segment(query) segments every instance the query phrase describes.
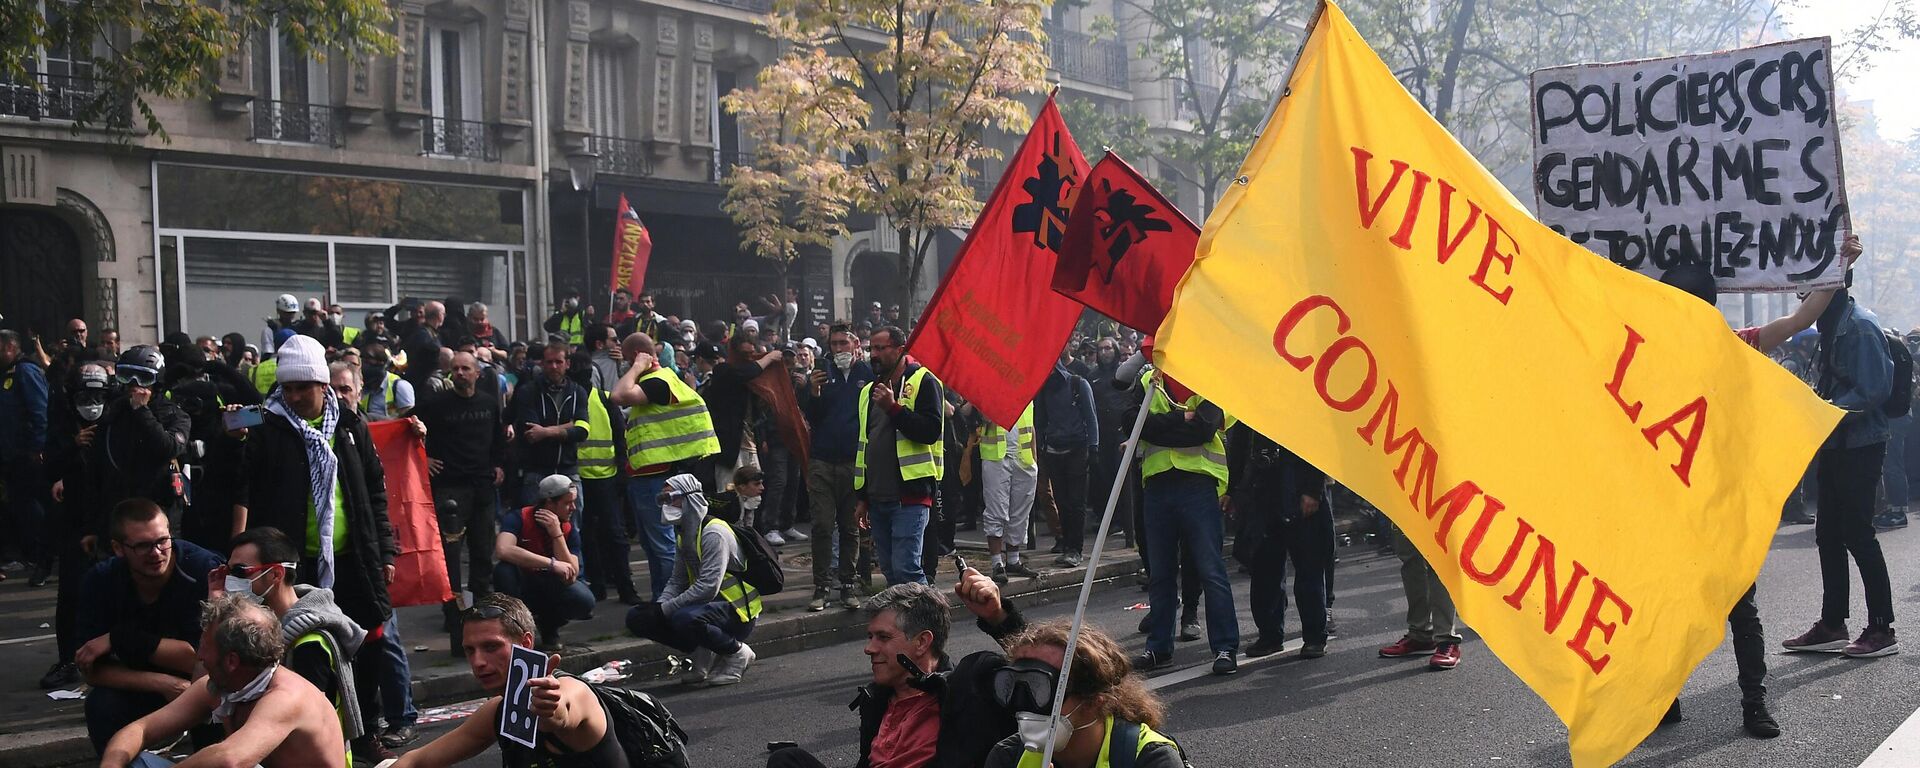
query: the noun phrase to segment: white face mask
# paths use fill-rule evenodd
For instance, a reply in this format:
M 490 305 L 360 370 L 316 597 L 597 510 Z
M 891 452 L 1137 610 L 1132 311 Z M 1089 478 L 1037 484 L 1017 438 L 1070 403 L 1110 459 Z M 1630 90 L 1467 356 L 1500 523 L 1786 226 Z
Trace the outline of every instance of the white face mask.
M 332 322 L 336 324 L 342 324 L 344 316 L 341 314 L 331 314 L 329 316 Z
M 1089 727 L 1094 723 L 1076 727 L 1069 717 L 1078 708 L 1077 704 L 1074 709 L 1063 712 L 1058 719 L 1049 718 L 1048 715 L 1023 712 L 1015 713 L 1018 734 L 1025 750 L 1030 752 L 1041 753 L 1045 751 L 1045 746 L 1050 735 L 1054 736 L 1054 746 L 1056 754 L 1070 741 L 1076 731 Z
M 676 524 L 683 518 L 684 514 L 682 505 L 678 504 L 667 504 L 661 506 L 661 517 L 662 521 L 668 524 Z
M 254 593 L 252 589 L 252 580 L 229 575 L 224 578 L 224 588 L 227 593 L 240 595 L 257 604 L 264 603 L 264 597 Z
M 77 406 L 77 412 L 83 421 L 90 423 L 98 421 L 103 414 L 105 406 L 104 403 L 92 403 Z
M 837 352 L 833 354 L 833 362 L 835 367 L 841 370 L 849 370 L 854 361 L 854 356 L 852 352 Z

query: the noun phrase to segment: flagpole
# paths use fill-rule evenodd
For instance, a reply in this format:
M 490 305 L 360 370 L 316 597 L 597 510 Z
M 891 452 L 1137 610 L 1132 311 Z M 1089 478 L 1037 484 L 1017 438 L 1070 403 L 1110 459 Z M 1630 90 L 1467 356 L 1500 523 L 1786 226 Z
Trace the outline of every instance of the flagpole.
M 1125 445 L 1090 556 L 1085 565 L 1085 570 L 1053 698 L 1049 723 L 1056 721 L 1063 707 L 1078 639 L 1082 629 L 1087 605 L 1121 492 L 1128 477 L 1145 421 L 1161 385 L 1159 376 L 1153 376 L 1146 390 L 1128 440 Z M 1050 766 L 1056 743 L 1057 732 L 1050 728 L 1041 763 L 1043 767 Z

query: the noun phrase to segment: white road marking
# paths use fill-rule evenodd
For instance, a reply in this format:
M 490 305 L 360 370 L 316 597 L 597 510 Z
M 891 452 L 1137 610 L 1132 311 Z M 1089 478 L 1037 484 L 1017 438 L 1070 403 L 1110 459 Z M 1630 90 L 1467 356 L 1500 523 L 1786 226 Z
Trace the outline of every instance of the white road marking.
M 4 640 L 0 640 L 0 645 L 7 645 L 33 642 L 52 639 L 56 637 L 55 633 L 35 636 L 8 639 Z
M 1149 678 L 1147 687 L 1153 691 L 1212 675 L 1210 659 L 1208 662 L 1179 670 L 1170 674 Z M 1257 658 L 1240 657 L 1238 669 L 1243 672 L 1250 667 L 1285 657 L 1291 652 L 1297 651 L 1304 643 L 1297 639 L 1286 642 L 1280 652 Z
M 1920 764 L 1920 710 L 1910 716 L 1860 764 L 1860 768 L 1906 768 Z

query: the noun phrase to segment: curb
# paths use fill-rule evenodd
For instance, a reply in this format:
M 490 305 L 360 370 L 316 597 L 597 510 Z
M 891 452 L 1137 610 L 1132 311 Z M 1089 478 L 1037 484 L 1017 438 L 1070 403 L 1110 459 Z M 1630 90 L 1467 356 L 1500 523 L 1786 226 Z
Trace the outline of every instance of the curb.
M 764 659 L 863 638 L 865 627 L 856 610 L 832 609 L 818 613 L 789 609 L 773 616 L 771 620 L 755 628 L 753 646 L 758 656 Z M 93 763 L 97 761 L 83 724 L 0 735 L 0 768 L 50 768 Z M 644 682 L 665 677 L 671 672 L 667 660 L 671 649 L 649 641 L 628 637 L 610 643 L 594 644 L 590 650 L 562 658 L 561 668 L 577 674 L 623 658 L 632 662 L 632 675 L 623 683 Z M 413 683 L 413 697 L 419 710 L 476 698 L 484 693 L 466 669 L 458 668 L 417 677 Z M 1043 572 L 1038 578 L 1021 580 L 1002 587 L 1004 597 L 1031 598 L 1079 588 L 1085 573 L 1084 568 Z M 1095 593 L 1119 587 L 1118 580 L 1134 573 L 1141 566 L 1137 554 L 1122 560 L 1102 564 L 1096 572 Z M 1030 599 L 1022 601 L 1031 606 L 1052 601 Z M 965 607 L 955 606 L 955 616 L 967 616 Z

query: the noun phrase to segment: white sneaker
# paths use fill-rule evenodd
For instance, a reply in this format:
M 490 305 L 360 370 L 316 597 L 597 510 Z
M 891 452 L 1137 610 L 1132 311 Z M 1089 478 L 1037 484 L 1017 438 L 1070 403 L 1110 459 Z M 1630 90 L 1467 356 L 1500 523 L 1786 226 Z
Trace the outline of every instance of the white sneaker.
M 709 679 L 710 669 L 716 664 L 716 655 L 705 647 L 696 649 L 691 660 L 691 667 L 681 680 L 682 684 L 697 685 L 705 682 Z
M 780 532 L 785 539 L 790 541 L 801 542 L 810 540 L 809 536 L 795 528 L 791 527 Z
M 714 674 L 708 679 L 711 686 L 722 686 L 735 684 L 741 682 L 743 674 L 755 659 L 756 655 L 747 644 L 742 643 L 738 651 L 730 655 L 718 658 L 714 668 Z
M 787 544 L 786 540 L 782 535 L 780 531 L 772 531 L 766 534 L 765 538 L 768 543 L 775 546 L 781 546 Z

